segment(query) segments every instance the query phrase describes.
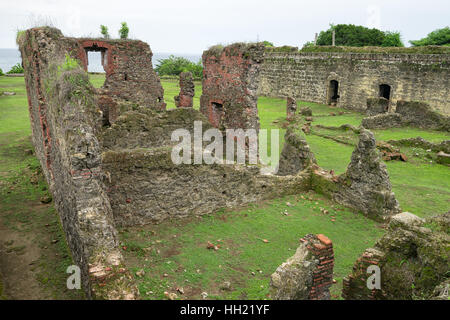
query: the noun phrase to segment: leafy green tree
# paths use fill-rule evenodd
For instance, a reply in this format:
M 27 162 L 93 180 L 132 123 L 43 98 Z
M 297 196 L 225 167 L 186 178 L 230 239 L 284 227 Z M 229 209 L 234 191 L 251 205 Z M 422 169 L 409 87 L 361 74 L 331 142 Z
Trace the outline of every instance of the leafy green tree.
M 110 37 L 108 30 L 108 27 L 104 25 L 100 25 L 101 34 L 103 35 L 103 38 L 107 39 L 111 38 Z
M 386 47 L 404 47 L 404 45 L 401 39 L 401 35 L 400 32 L 394 32 L 386 31 L 385 33 L 385 37 L 381 45 L 381 46 Z
M 317 45 L 332 45 L 332 32 L 335 31 L 335 44 L 338 46 L 352 46 L 356 47 L 371 46 L 403 46 L 401 40 L 401 36 L 399 32 L 384 32 L 375 28 L 370 29 L 363 26 L 358 26 L 351 24 L 343 24 L 333 25 L 331 24 L 328 30 L 320 32 L 317 41 Z
M 21 64 L 19 63 L 18 63 L 12 67 L 10 71 L 7 72 L 7 74 L 19 74 L 24 73 L 24 70 Z
M 121 24 L 121 28 L 119 30 L 119 35 L 121 39 L 127 39 L 128 37 L 129 29 L 126 22 L 122 22 Z
M 4 74 L 2 69 L 0 67 L 0 76 L 3 76 Z
M 203 68 L 200 60 L 198 63 L 194 63 L 182 57 L 176 57 L 172 55 L 166 59 L 162 59 L 158 60 L 157 66 L 155 67 L 155 71 L 160 75 L 169 75 L 178 76 L 182 72 L 188 71 L 192 73 L 194 78 L 202 78 Z
M 450 30 L 449 26 L 444 28 L 435 30 L 430 33 L 424 38 L 419 40 L 415 40 L 409 41 L 413 46 L 417 46 L 438 45 L 446 45 L 446 46 L 450 45 Z

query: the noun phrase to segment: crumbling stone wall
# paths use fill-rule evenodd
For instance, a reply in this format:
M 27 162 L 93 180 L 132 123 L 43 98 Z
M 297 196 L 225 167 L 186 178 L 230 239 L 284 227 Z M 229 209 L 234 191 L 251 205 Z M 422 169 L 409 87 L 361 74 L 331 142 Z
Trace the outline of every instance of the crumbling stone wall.
M 286 111 L 287 115 L 287 119 L 290 120 L 294 117 L 297 109 L 297 103 L 295 99 L 291 97 L 288 97 L 287 100 Z
M 193 77 L 191 72 L 181 72 L 179 78 L 180 94 L 174 98 L 176 107 L 181 108 L 193 108 L 193 101 L 195 86 L 193 81 Z
M 409 126 L 430 129 L 446 131 L 450 131 L 450 116 L 443 115 L 435 111 L 426 103 L 411 101 L 398 100 L 397 105 L 396 112 L 392 113 L 385 113 L 372 116 L 362 119 L 362 126 L 368 129 L 380 129 L 405 126 Z M 369 114 L 375 114 L 374 110 L 371 106 Z M 368 109 L 369 107 L 369 99 L 368 101 Z
M 271 298 L 278 300 L 330 300 L 330 294 L 329 289 L 333 282 L 334 255 L 332 241 L 322 234 L 317 235 L 309 234 L 300 239 L 301 243 L 294 255 L 281 265 L 277 269 L 271 276 L 270 288 Z
M 209 120 L 212 125 L 220 129 L 252 129 L 259 130 L 259 121 L 257 107 L 257 95 L 259 74 L 264 54 L 264 46 L 261 44 L 251 44 L 237 43 L 224 47 L 216 46 L 204 52 L 202 58 L 204 67 L 202 85 L 202 95 L 200 101 L 200 110 Z
M 344 278 L 343 287 L 343 298 L 350 300 L 379 300 L 386 299 L 390 300 L 407 299 L 447 299 L 449 278 L 448 272 L 450 245 L 449 227 L 450 223 L 450 212 L 424 220 L 408 212 L 402 212 L 392 217 L 387 233 L 375 244 L 374 248 L 367 249 L 355 263 L 351 274 Z M 380 268 L 380 288 L 368 289 L 367 280 L 373 274 L 366 271 L 369 266 L 376 266 Z M 447 296 L 443 297 L 443 290 L 447 285 Z
M 200 215 L 214 212 L 221 208 L 231 208 L 248 203 L 306 191 L 310 188 L 310 173 L 300 174 L 294 177 L 279 177 L 271 175 L 260 175 L 258 166 L 207 164 L 196 165 L 184 164 L 177 165 L 172 162 L 170 145 L 158 148 L 126 150 L 112 150 L 104 153 L 102 161 L 105 169 L 108 173 L 109 179 L 106 184 L 116 223 L 123 226 L 148 224 L 161 221 L 170 218 L 180 218 L 195 215 Z
M 391 87 L 390 97 L 391 105 L 394 111 L 398 100 L 427 102 L 434 111 L 449 115 L 450 111 L 449 105 L 450 97 L 449 84 L 450 74 L 450 54 L 404 54 L 350 53 L 337 52 L 321 53 L 267 51 L 262 65 L 258 93 L 262 95 L 281 97 L 293 97 L 298 100 L 316 102 L 325 104 L 329 102 L 330 80 L 336 80 L 339 84 L 337 106 L 361 111 L 365 111 L 367 106 L 367 98 L 380 98 L 380 84 L 386 84 Z
M 285 135 L 285 142 L 280 157 L 277 171 L 277 175 L 283 176 L 288 175 L 294 175 L 303 170 L 304 170 L 313 164 L 316 164 L 316 160 L 314 154 L 310 150 L 309 146 L 303 136 L 296 132 L 290 128 L 288 128 Z
M 353 208 L 377 220 L 383 220 L 387 219 L 394 214 L 400 212 L 399 204 L 394 195 L 386 167 L 377 150 L 376 143 L 373 133 L 367 130 L 361 129 L 358 144 L 352 154 L 351 161 L 345 173 L 339 176 L 334 175 L 324 171 L 317 167 L 313 172 L 312 179 L 312 188 L 316 191 L 328 195 L 334 200 L 348 207 Z
M 26 31 L 18 40 L 23 61 L 28 98 L 33 143 L 58 211 L 74 261 L 81 269 L 83 288 L 89 298 L 134 298 L 138 292 L 125 273 L 120 277 L 110 274 L 108 284 L 110 291 L 104 294 L 98 290 L 98 272 L 108 268 L 116 270 L 121 267 L 122 257 L 118 247 L 117 233 L 114 225 L 111 207 L 102 182 L 102 173 L 100 145 L 96 137 L 100 123 L 95 91 L 88 79 L 87 75 L 79 66 L 67 64 L 66 57 L 68 53 L 65 41 L 60 31 L 52 28 L 35 28 Z
M 164 110 L 166 106 L 163 99 L 163 90 L 159 78 L 153 70 L 152 59 L 153 54 L 148 44 L 138 40 L 96 39 L 75 39 L 76 45 L 72 49 L 82 63 L 83 67 L 87 72 L 88 60 L 87 52 L 91 50 L 102 51 L 104 54 L 104 68 L 106 73 L 106 77 L 103 89 L 103 99 L 107 100 L 111 99 L 114 103 L 107 105 L 111 108 L 116 107 L 118 103 L 114 99 L 122 99 L 157 110 Z M 121 110 L 114 110 L 110 112 L 119 114 Z
M 367 99 L 367 106 L 366 113 L 370 116 L 381 114 L 383 114 L 389 111 L 389 100 L 385 98 L 381 97 L 382 98 L 371 98 Z

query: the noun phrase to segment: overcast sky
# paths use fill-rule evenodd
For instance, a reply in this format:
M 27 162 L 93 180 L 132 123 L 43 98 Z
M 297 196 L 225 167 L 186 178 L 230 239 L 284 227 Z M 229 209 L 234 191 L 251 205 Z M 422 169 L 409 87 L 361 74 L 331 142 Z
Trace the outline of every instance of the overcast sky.
M 404 41 L 420 39 L 433 30 L 449 25 L 450 17 L 450 0 L 380 0 L 376 1 L 352 0 L 278 0 L 274 1 L 258 0 L 161 0 L 157 1 L 119 0 L 83 0 L 71 1 L 49 0 L 0 0 L 0 48 L 15 48 L 15 35 L 17 30 L 50 22 L 68 36 L 99 36 L 99 24 L 107 25 L 112 36 L 116 37 L 121 21 L 126 21 L 130 29 L 129 37 L 143 40 L 149 43 L 154 52 L 186 53 L 199 54 L 209 46 L 219 43 L 226 44 L 239 41 L 269 40 L 276 45 L 302 46 L 306 41 L 314 40 L 314 33 L 328 28 L 330 23 L 348 23 L 380 28 L 381 30 L 400 31 Z

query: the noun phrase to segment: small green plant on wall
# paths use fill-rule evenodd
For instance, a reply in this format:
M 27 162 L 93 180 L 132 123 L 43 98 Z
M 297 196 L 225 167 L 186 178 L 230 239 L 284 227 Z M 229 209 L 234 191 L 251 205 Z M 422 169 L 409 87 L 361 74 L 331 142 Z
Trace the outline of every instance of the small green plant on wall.
M 119 35 L 121 39 L 127 39 L 128 37 L 129 29 L 126 22 L 122 22 L 121 24 L 121 28 L 119 30 Z
M 111 38 L 110 37 L 108 30 L 108 27 L 104 25 L 100 25 L 101 35 L 102 33 L 103 38 L 107 39 Z
M 70 56 L 69 54 L 66 54 L 64 63 L 59 66 L 58 67 L 58 72 L 66 71 L 74 69 L 79 66 L 78 61 Z

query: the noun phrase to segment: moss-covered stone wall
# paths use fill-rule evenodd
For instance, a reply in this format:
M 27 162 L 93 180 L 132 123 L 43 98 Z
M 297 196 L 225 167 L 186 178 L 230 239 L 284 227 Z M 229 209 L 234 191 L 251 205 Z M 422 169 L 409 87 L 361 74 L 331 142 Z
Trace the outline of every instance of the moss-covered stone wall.
M 367 108 L 367 99 L 380 97 L 380 84 L 386 84 L 390 86 L 390 94 L 391 108 L 394 112 L 397 100 L 428 102 L 432 109 L 443 114 L 450 114 L 449 102 L 450 98 L 449 84 L 450 74 L 450 53 L 438 54 L 376 53 L 322 52 L 300 52 L 296 50 L 279 51 L 275 50 L 266 50 L 263 64 L 260 73 L 260 80 L 258 92 L 261 95 L 283 97 L 293 97 L 300 100 L 328 104 L 332 95 L 330 88 L 330 80 L 338 80 L 338 95 L 337 106 L 363 111 Z

